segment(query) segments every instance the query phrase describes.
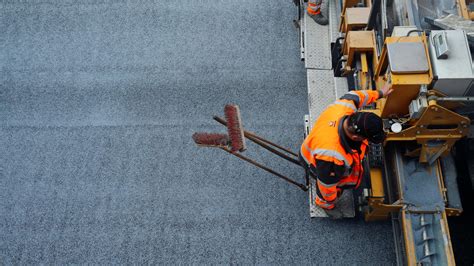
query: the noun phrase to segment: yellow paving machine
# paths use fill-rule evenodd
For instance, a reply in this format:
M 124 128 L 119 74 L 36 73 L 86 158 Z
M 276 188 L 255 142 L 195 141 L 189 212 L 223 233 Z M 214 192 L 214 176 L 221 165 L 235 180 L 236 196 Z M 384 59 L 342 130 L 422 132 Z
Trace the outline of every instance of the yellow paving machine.
M 299 11 L 296 25 L 300 28 L 301 56 L 308 71 L 308 78 L 310 114 L 306 119 L 309 128 L 317 117 L 318 111 L 314 101 L 324 99 L 325 90 L 335 88 L 328 100 L 339 97 L 345 90 L 337 87 L 343 84 L 347 88 L 358 90 L 377 90 L 387 83 L 394 89 L 389 96 L 364 110 L 375 113 L 383 118 L 387 137 L 383 144 L 371 144 L 366 166 L 370 169 L 365 176 L 366 183 L 362 189 L 355 193 L 355 204 L 367 222 L 392 218 L 398 263 L 404 265 L 451 265 L 455 264 L 447 217 L 460 215 L 463 211 L 458 185 L 459 176 L 453 159 L 453 148 L 461 140 L 468 144 L 472 138 L 471 121 L 474 117 L 474 75 L 471 52 L 474 30 L 472 4 L 463 0 L 420 0 L 416 1 L 388 0 L 343 0 L 325 1 L 326 9 L 322 11 L 329 16 L 330 25 L 325 27 L 314 24 L 304 12 L 305 1 L 295 1 Z M 330 68 L 324 61 L 315 61 L 312 51 L 316 45 L 319 54 L 329 47 Z M 327 41 L 329 45 L 325 46 L 320 41 Z M 332 76 L 326 79 L 330 70 Z

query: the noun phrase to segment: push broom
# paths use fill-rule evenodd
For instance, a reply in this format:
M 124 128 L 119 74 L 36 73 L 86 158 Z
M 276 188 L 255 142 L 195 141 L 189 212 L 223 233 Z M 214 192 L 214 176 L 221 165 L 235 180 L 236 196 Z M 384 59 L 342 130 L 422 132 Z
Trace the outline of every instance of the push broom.
M 301 184 L 282 174 L 241 154 L 240 153 L 246 150 L 245 138 L 286 160 L 299 166 L 301 166 L 297 159 L 298 155 L 290 150 L 276 144 L 259 136 L 254 133 L 244 130 L 240 113 L 240 108 L 236 105 L 229 104 L 224 107 L 225 120 L 215 115 L 213 119 L 227 127 L 227 134 L 210 133 L 200 132 L 194 133 L 192 137 L 195 142 L 198 146 L 213 147 L 219 148 L 235 156 L 260 168 L 275 175 L 307 192 L 309 185 L 309 178 L 307 173 L 305 176 L 306 184 Z M 292 156 L 297 158 L 290 157 Z

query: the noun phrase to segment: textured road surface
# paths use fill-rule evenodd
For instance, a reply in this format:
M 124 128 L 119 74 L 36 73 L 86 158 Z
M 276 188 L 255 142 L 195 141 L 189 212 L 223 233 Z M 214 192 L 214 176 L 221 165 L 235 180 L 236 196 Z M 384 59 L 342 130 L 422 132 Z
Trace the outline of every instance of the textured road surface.
M 296 150 L 302 138 L 303 115 L 308 112 L 305 71 L 299 59 L 297 34 L 291 22 L 296 12 L 290 0 L 98 1 L 1 1 L 0 9 L 0 262 L 8 264 L 134 263 L 225 264 L 394 264 L 395 258 L 389 222 L 367 224 L 360 220 L 310 220 L 306 194 L 266 173 L 218 150 L 197 148 L 190 138 L 194 131 L 226 132 L 210 117 L 223 113 L 224 104 L 230 102 L 240 104 L 246 128 Z M 250 145 L 247 155 L 301 180 L 302 171 Z

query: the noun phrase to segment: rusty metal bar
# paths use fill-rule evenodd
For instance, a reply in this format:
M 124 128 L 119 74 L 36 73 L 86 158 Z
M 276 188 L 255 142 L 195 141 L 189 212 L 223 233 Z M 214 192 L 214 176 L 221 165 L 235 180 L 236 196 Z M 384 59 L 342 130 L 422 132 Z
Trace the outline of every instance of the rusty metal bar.
M 267 167 L 261 164 L 260 164 L 253 160 L 240 154 L 241 153 L 234 153 L 229 149 L 225 147 L 219 147 L 223 150 L 235 156 L 252 164 L 258 167 L 275 175 L 292 184 L 298 187 L 304 191 L 308 191 L 308 186 L 306 186 L 291 179 Z
M 258 139 L 256 139 L 252 136 L 245 136 L 249 139 L 255 143 L 266 149 L 271 152 L 279 156 L 284 159 L 293 163 L 299 166 L 301 166 L 300 162 L 299 161 L 284 154 L 274 149 L 266 144 L 262 141 Z
M 259 136 L 252 132 L 247 131 L 247 132 L 249 135 L 254 137 L 264 142 L 280 149 L 296 157 L 298 157 L 298 154 L 295 153 L 290 150 L 272 142 L 263 138 L 264 137 Z

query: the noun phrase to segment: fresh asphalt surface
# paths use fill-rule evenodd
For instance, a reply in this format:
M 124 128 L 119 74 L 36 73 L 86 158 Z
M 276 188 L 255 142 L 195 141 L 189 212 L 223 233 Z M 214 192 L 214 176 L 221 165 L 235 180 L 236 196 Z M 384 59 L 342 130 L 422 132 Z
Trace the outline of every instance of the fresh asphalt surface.
M 190 138 L 194 131 L 226 132 L 224 128 L 212 120 L 213 115 L 222 115 L 224 104 L 232 102 L 240 105 L 246 128 L 296 151 L 303 135 L 303 116 L 307 111 L 306 73 L 299 57 L 298 37 L 293 25 L 295 8 L 290 0 L 98 1 L 2 1 L 0 7 L 0 264 L 142 263 L 185 264 L 395 264 L 395 256 L 390 222 L 368 224 L 360 220 L 310 219 L 306 193 L 220 150 L 196 147 Z M 250 144 L 247 155 L 301 181 L 304 172 Z

